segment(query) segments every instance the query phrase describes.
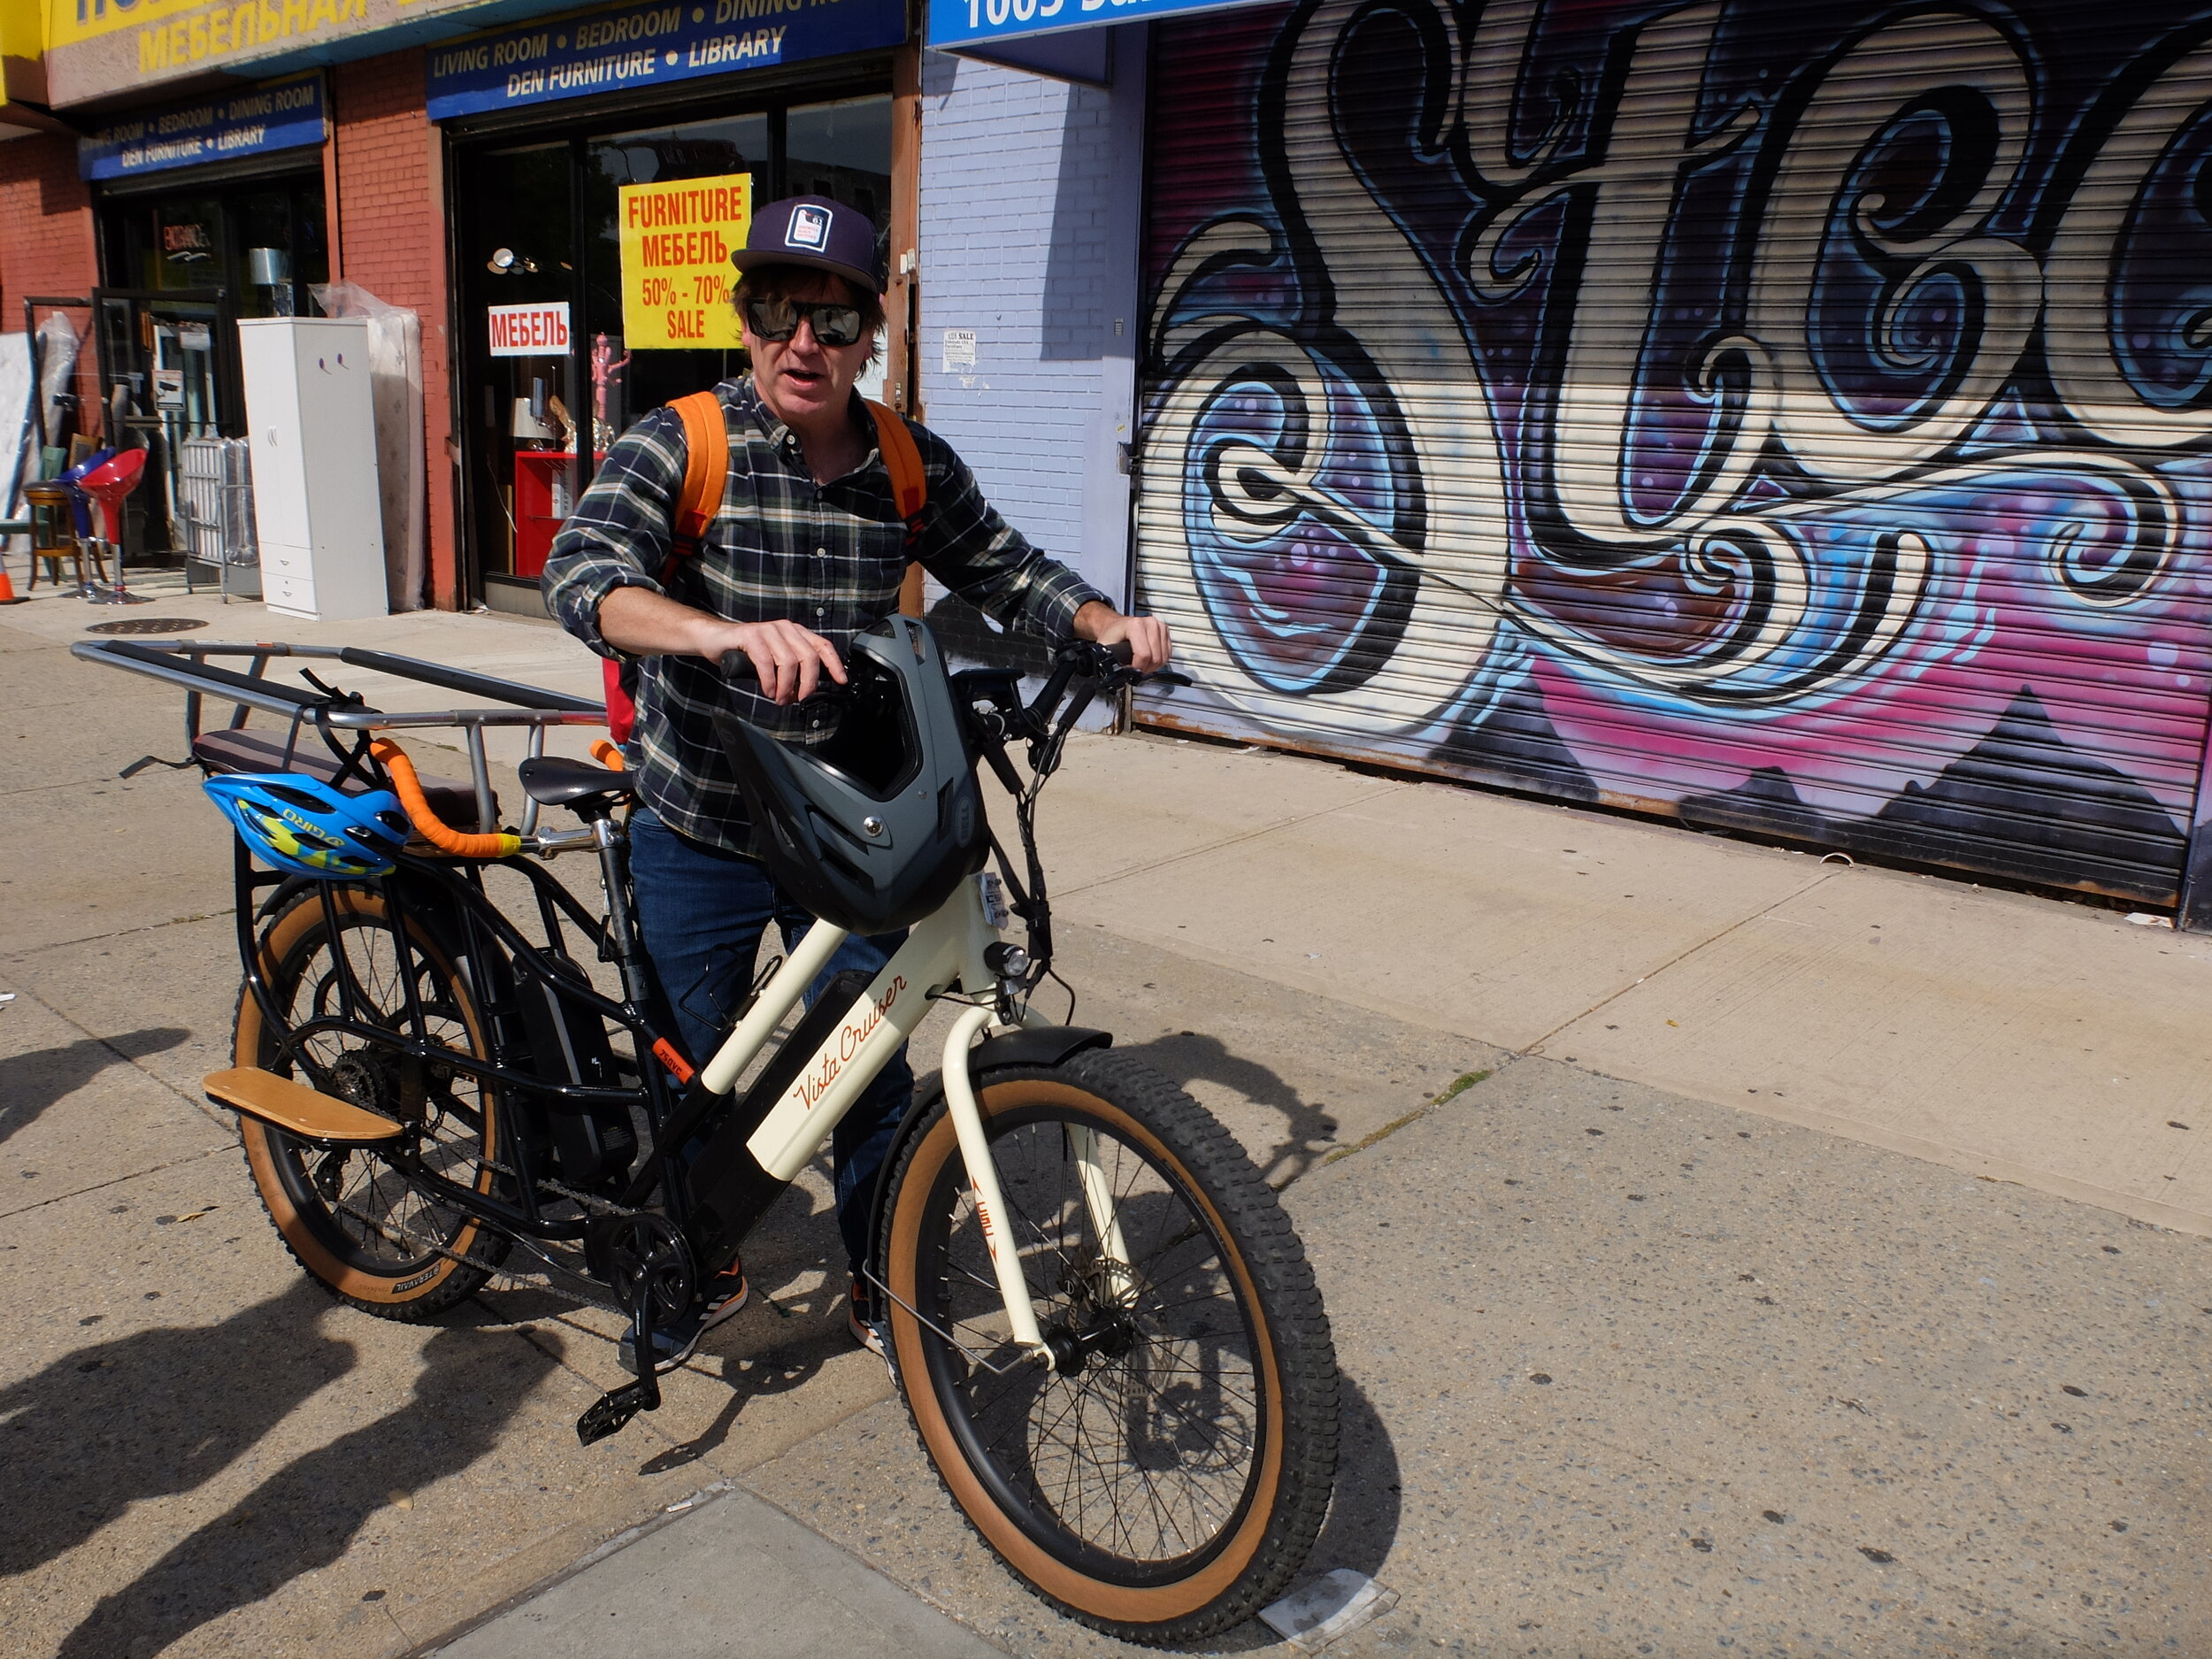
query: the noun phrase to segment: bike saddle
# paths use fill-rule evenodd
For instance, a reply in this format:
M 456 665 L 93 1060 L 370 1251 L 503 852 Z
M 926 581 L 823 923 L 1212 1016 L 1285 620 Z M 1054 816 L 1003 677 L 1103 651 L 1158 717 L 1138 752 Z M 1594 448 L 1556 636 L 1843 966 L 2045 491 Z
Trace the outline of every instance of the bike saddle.
M 632 794 L 634 781 L 627 772 L 615 772 L 591 763 L 556 757 L 541 757 L 522 760 L 518 766 L 518 779 L 527 796 L 540 804 L 572 807 L 586 803 L 606 803 Z

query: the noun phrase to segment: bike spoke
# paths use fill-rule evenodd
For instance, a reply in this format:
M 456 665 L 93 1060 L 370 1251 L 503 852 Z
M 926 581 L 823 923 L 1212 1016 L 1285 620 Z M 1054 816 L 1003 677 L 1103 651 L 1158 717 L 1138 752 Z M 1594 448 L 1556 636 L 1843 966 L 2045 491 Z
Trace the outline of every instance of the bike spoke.
M 1126 1350 L 1099 1355 L 1077 1373 L 965 1369 L 959 1386 L 986 1454 L 1049 1525 L 1092 1549 L 1138 1563 L 1187 1556 L 1228 1524 L 1254 1474 L 1259 1386 L 1250 1331 L 1217 1244 L 1187 1195 L 1120 1136 L 1085 1122 L 1131 1260 L 1110 1263 L 1083 1187 L 1071 1124 L 1048 1119 L 1015 1126 L 994 1137 L 994 1156 L 1025 1279 L 1047 1333 L 1099 1327 L 1097 1320 L 1133 1319 Z M 1003 1304 L 962 1165 L 954 1164 L 935 1292 L 945 1325 L 971 1346 L 1004 1351 Z

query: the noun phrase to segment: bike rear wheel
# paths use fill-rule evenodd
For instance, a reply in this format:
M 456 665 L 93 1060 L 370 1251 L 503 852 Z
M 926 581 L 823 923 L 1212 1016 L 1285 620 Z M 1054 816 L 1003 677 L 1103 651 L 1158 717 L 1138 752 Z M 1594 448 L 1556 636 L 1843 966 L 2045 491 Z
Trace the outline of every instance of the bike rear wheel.
M 241 1137 L 255 1187 L 280 1236 L 302 1267 L 348 1304 L 380 1317 L 409 1323 L 433 1317 L 480 1289 L 506 1252 L 507 1241 L 472 1217 L 424 1196 L 379 1156 L 365 1148 L 321 1148 L 242 1115 Z M 406 971 L 393 921 L 381 894 L 355 886 L 334 889 L 334 933 L 317 894 L 309 892 L 278 914 L 261 935 L 261 969 L 277 1010 L 289 1027 L 338 1010 L 341 959 L 370 1006 L 366 1018 L 399 1033 L 410 1030 L 404 976 L 411 972 L 426 1040 L 480 1060 L 489 1056 L 483 1029 L 464 981 L 433 943 L 411 926 Z M 310 1039 L 303 1049 L 355 1104 L 414 1124 L 419 1154 L 426 1166 L 454 1183 L 488 1193 L 492 1187 L 502 1127 L 495 1093 L 465 1075 L 414 1063 L 393 1050 L 349 1036 L 326 1034 Z M 234 1028 L 234 1063 L 294 1075 L 298 1069 L 279 1059 L 283 1033 L 270 1028 L 250 989 L 242 988 Z
M 1020 1258 L 1048 1341 L 1061 1348 L 1064 1364 L 1048 1371 L 1012 1347 L 977 1206 L 941 1096 L 895 1162 L 880 1226 L 893 1355 L 922 1445 L 964 1516 L 1017 1575 L 1064 1612 L 1123 1639 L 1156 1644 L 1199 1639 L 1240 1624 L 1285 1589 L 1311 1549 L 1332 1494 L 1337 1445 L 1337 1371 L 1326 1318 L 1301 1246 L 1273 1193 L 1228 1133 L 1188 1095 L 1128 1056 L 1093 1049 L 1056 1066 L 996 1068 L 978 1079 L 979 1102 Z

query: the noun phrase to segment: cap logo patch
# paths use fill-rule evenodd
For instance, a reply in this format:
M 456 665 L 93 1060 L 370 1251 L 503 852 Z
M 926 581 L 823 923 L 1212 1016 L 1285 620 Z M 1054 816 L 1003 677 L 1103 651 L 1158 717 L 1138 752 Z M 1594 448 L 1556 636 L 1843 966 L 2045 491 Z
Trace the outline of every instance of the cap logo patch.
M 832 216 L 826 209 L 810 204 L 801 204 L 792 211 L 785 240 L 787 247 L 820 251 L 826 247 Z

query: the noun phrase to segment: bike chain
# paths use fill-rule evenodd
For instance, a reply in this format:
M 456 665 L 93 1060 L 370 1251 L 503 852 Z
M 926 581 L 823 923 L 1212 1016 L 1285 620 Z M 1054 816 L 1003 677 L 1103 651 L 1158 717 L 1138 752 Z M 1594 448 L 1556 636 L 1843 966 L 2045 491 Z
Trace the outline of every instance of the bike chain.
M 545 1291 L 581 1305 L 623 1312 L 610 1299 L 584 1294 L 552 1283 L 541 1284 L 457 1251 L 390 1217 L 377 1217 L 343 1200 L 334 1197 L 326 1201 L 334 1208 L 379 1233 L 396 1238 L 431 1253 L 488 1273 L 499 1288 L 526 1287 Z M 624 1206 L 607 1199 L 575 1191 L 549 1179 L 540 1178 L 538 1187 L 576 1202 L 587 1210 L 626 1217 L 652 1213 Z M 511 1241 L 522 1245 L 554 1271 L 572 1272 L 557 1264 L 531 1241 L 509 1233 Z M 480 1158 L 479 1166 L 520 1182 L 520 1173 L 489 1158 Z

